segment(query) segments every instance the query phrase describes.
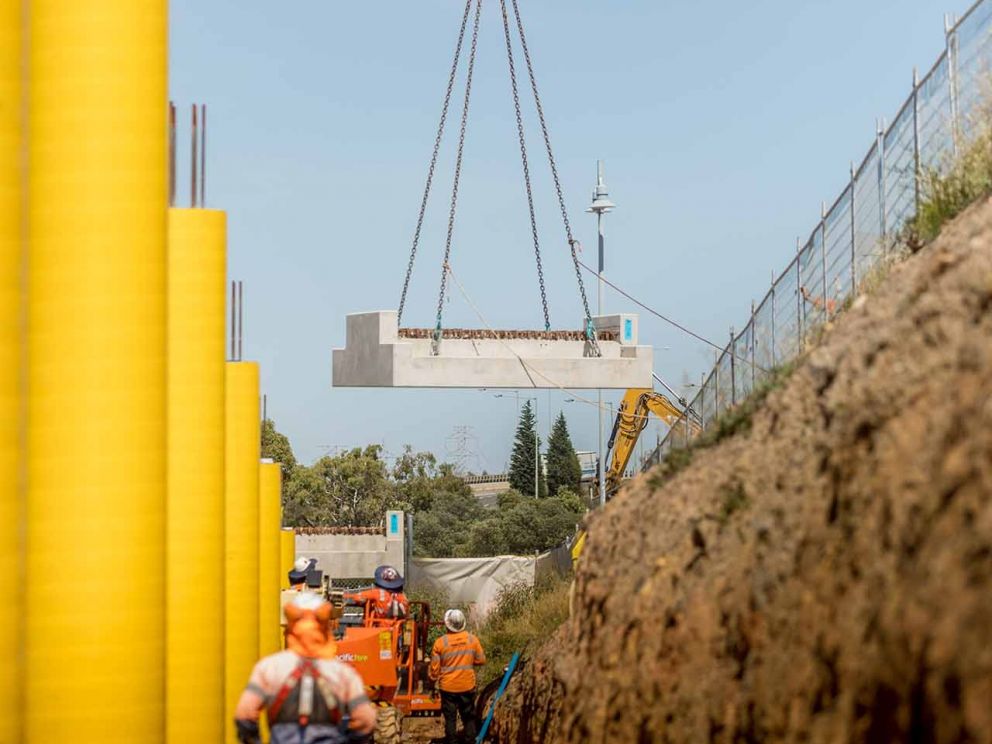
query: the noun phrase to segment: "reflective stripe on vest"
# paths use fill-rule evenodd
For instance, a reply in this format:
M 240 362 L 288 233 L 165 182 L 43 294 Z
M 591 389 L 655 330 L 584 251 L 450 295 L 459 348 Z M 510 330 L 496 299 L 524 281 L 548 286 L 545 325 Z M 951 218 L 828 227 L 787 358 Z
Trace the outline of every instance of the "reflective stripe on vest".
M 270 724 L 292 722 L 306 727 L 310 722 L 337 724 L 342 720 L 341 704 L 334 695 L 325 679 L 321 676 L 314 659 L 304 657 L 279 691 L 267 709 L 267 716 Z

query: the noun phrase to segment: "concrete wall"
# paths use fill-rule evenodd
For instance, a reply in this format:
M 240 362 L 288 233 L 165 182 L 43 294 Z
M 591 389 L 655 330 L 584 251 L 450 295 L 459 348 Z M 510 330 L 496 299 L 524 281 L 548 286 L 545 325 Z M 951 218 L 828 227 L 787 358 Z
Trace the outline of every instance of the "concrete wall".
M 316 558 L 318 562 L 317 568 L 333 579 L 371 579 L 377 566 L 387 564 L 394 566 L 405 576 L 407 572 L 405 556 L 406 522 L 403 511 L 388 511 L 386 517 L 386 528 L 379 534 L 355 534 L 347 528 L 329 528 L 296 533 L 296 557 Z

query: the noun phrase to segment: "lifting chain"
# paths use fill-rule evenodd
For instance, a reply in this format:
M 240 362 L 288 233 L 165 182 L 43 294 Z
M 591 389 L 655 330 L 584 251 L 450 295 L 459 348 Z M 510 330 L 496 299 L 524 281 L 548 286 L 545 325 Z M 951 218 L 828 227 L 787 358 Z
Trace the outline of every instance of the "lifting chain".
M 442 323 L 443 305 L 445 297 L 458 193 L 464 146 L 470 103 L 473 76 L 476 57 L 479 27 L 482 4 L 482 0 L 476 0 L 476 8 L 466 82 L 466 86 L 457 152 L 448 223 L 445 250 L 442 266 L 441 282 L 432 350 L 433 355 L 438 354 L 442 331 Z
M 507 11 L 506 0 L 500 0 L 502 13 L 508 62 L 522 164 L 532 233 L 541 299 L 545 324 L 545 331 L 550 331 L 550 321 L 538 234 L 525 138 L 511 38 L 510 26 Z
M 426 211 L 447 118 L 452 93 L 455 81 L 469 15 L 473 0 L 466 0 L 465 7 L 453 61 L 444 98 L 438 130 L 435 140 L 424 192 L 414 235 L 412 248 L 402 289 L 398 312 L 398 322 L 401 321 Z
M 523 26 L 517 0 L 511 0 L 519 33 L 540 123 L 566 234 L 570 249 L 586 320 L 586 334 L 597 357 L 602 355 L 598 344 L 580 268 L 577 252 L 578 242 L 573 236 L 568 216 L 556 163 L 553 154 L 548 128 L 546 122 Z

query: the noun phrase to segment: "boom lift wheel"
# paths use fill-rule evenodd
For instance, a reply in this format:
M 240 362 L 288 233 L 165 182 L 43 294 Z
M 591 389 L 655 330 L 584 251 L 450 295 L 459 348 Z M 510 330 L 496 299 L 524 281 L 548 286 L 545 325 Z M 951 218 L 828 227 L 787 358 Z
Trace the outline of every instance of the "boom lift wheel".
M 376 712 L 376 723 L 373 736 L 373 740 L 374 744 L 401 744 L 400 719 L 399 711 L 393 706 L 389 705 L 385 705 L 378 708 Z

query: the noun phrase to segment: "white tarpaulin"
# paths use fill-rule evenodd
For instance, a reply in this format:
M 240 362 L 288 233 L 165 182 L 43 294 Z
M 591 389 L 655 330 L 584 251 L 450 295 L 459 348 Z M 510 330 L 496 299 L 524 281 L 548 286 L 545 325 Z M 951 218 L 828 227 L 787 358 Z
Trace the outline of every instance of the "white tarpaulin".
M 452 603 L 469 605 L 471 613 L 478 619 L 484 618 L 492 608 L 501 590 L 508 586 L 522 583 L 533 587 L 539 557 L 497 556 L 477 558 L 443 558 L 439 559 L 413 558 L 409 569 L 408 584 L 411 590 L 428 589 L 444 592 Z

